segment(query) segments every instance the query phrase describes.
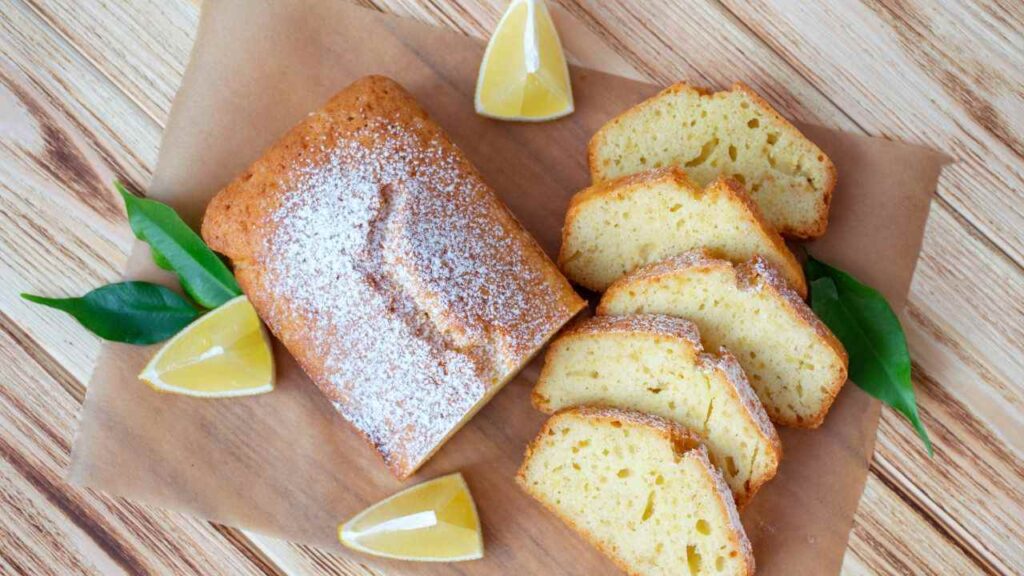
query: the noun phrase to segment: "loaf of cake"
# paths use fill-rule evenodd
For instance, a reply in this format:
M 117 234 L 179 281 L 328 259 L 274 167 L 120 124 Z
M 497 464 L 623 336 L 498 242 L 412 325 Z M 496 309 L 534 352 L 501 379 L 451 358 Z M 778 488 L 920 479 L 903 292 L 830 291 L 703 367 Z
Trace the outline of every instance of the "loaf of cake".
M 827 156 L 749 87 L 736 83 L 731 90 L 713 93 L 679 82 L 611 120 L 594 135 L 589 146 L 589 161 L 593 181 L 597 183 L 662 166 L 677 166 L 685 169 L 698 184 L 705 185 L 723 176 L 731 177 L 744 185 L 767 219 L 780 234 L 800 238 L 820 237 L 826 230 L 830 200 L 836 180 L 836 170 Z
M 597 310 L 598 315 L 665 314 L 685 318 L 695 323 L 705 346 L 710 349 L 726 348 L 736 356 L 772 421 L 780 425 L 814 428 L 820 425 L 847 377 L 847 355 L 842 345 L 797 294 L 786 285 L 779 273 L 760 256 L 738 266 L 701 251 L 694 251 L 638 270 L 612 285 L 604 295 Z
M 239 283 L 265 323 L 337 409 L 370 442 L 396 477 L 405 478 L 415 471 L 541 348 L 548 338 L 585 305 L 530 235 L 525 231 L 451 140 L 400 85 L 384 77 L 370 76 L 353 83 L 290 131 L 211 201 L 202 224 L 202 235 L 210 247 L 231 259 Z
M 728 179 L 718 179 L 702 189 L 679 168 L 671 167 L 648 171 L 595 185 L 579 192 L 572 199 L 565 218 L 558 264 L 569 279 L 591 290 L 603 291 L 615 280 L 637 268 L 697 248 L 705 248 L 726 259 L 741 261 L 760 255 L 777 267 L 795 290 L 802 295 L 806 294 L 806 284 L 801 267 L 782 239 L 765 220 L 738 183 Z
M 595 405 L 629 409 L 656 415 L 681 425 L 697 435 L 707 447 L 711 461 L 719 467 L 732 491 L 738 506 L 742 507 L 764 483 L 775 475 L 781 456 L 781 446 L 777 433 L 735 358 L 723 348 L 717 355 L 705 353 L 693 322 L 669 316 L 640 314 L 625 316 L 598 316 L 577 323 L 557 337 L 549 346 L 541 374 L 533 392 L 533 404 L 540 410 L 550 414 L 569 407 Z
M 575 408 L 552 415 L 528 450 L 516 479 L 525 490 L 632 575 L 745 575 L 754 573 L 754 558 L 728 487 L 694 436 L 679 426 L 661 418 L 637 412 L 614 409 Z

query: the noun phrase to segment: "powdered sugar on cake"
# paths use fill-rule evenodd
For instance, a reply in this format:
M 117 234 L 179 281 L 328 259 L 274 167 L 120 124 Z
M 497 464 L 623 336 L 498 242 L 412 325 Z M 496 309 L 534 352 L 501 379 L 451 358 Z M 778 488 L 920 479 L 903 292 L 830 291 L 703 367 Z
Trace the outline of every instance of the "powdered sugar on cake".
M 299 316 L 314 338 L 319 370 L 306 370 L 323 375 L 317 382 L 340 412 L 374 444 L 391 467 L 403 476 L 420 465 L 494 387 L 504 381 L 571 313 L 543 277 L 543 269 L 524 252 L 524 236 L 491 193 L 457 155 L 454 148 L 429 131 L 410 130 L 378 118 L 333 143 L 329 137 L 305 158 L 306 165 L 297 167 L 271 218 L 273 232 L 265 237 L 259 261 L 265 267 L 266 289 L 279 296 L 262 315 L 276 334 L 280 323 Z
M 770 420 L 741 366 L 735 356 L 724 347 L 720 347 L 717 354 L 703 353 L 700 358 L 706 367 L 720 370 L 736 392 L 747 413 L 754 421 L 759 430 L 772 442 L 777 452 L 781 451 L 781 443 L 776 429 Z

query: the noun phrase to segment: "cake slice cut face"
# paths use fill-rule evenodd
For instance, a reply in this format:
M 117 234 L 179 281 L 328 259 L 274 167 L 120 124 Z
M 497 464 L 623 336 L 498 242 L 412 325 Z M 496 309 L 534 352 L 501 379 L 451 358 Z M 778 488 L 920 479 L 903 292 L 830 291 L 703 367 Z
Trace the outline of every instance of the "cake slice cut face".
M 534 406 L 548 414 L 573 406 L 599 405 L 635 410 L 660 416 L 681 425 L 697 435 L 708 448 L 710 458 L 721 470 L 739 506 L 743 506 L 763 484 L 775 475 L 781 455 L 781 447 L 776 431 L 734 357 L 723 349 L 718 356 L 704 352 L 695 326 L 687 320 L 663 315 L 596 316 L 578 323 L 558 337 L 550 346 L 533 397 Z
M 749 87 L 739 82 L 728 91 L 712 93 L 679 82 L 606 123 L 594 136 L 589 145 L 589 161 L 593 182 L 598 183 L 655 168 L 673 166 L 684 168 L 698 184 L 705 185 L 724 175 L 742 182 L 771 225 L 784 235 L 802 238 L 819 237 L 826 231 L 830 201 L 836 180 L 835 168 L 827 156 Z
M 265 323 L 337 409 L 377 449 L 392 472 L 401 479 L 413 473 L 538 351 L 548 338 L 585 305 L 538 246 L 439 127 L 399 84 L 375 75 L 355 82 L 285 135 L 213 199 L 205 215 L 201 232 L 210 247 L 232 259 L 237 279 Z
M 626 573 L 638 575 L 746 575 L 754 572 L 753 556 L 730 493 L 717 469 L 709 461 L 704 448 L 684 429 L 664 419 L 637 412 L 612 409 L 577 408 L 564 411 L 551 417 L 531 445 L 516 479 L 525 490 L 615 561 Z
M 801 268 L 781 237 L 763 219 L 740 185 L 730 180 L 718 180 L 703 188 L 694 183 L 687 174 L 676 167 L 646 172 L 590 187 L 576 194 L 572 199 L 566 216 L 558 264 L 571 280 L 591 290 L 602 291 L 617 279 L 637 268 L 693 249 L 705 248 L 724 259 L 742 261 L 759 254 L 779 268 L 796 291 L 805 295 L 806 285 Z
M 604 295 L 598 308 L 598 315 L 664 314 L 685 318 L 697 325 L 703 344 L 710 349 L 726 348 L 737 358 L 772 421 L 780 425 L 813 428 L 821 424 L 847 376 L 847 355 L 839 341 L 764 259 L 756 258 L 737 266 L 698 250 L 643 268 L 617 282 Z

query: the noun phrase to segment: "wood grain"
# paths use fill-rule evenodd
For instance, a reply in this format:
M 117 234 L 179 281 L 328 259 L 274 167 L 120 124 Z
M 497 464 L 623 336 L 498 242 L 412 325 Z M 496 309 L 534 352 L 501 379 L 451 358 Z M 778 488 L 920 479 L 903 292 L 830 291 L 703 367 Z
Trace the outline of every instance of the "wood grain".
M 209 523 L 70 486 L 63 481 L 80 402 L 47 373 L 47 369 L 26 352 L 28 334 L 20 332 L 5 319 L 0 328 L 0 428 L 4 433 L 0 437 L 0 522 L 3 544 L 0 548 L 0 565 L 5 573 L 43 574 L 48 573 L 130 574 L 151 573 L 202 574 L 207 573 L 259 574 L 273 570 L 235 545 Z
M 890 412 L 884 416 L 874 467 L 851 540 L 846 566 L 851 573 L 1015 571 L 1023 565 L 1021 508 L 1022 403 L 1024 290 L 1021 238 L 1021 51 L 1019 6 L 937 4 L 917 2 L 828 5 L 799 11 L 780 5 L 700 4 L 681 12 L 665 3 L 576 2 L 562 4 L 649 78 L 663 82 L 682 77 L 720 87 L 739 77 L 751 83 L 791 117 L 930 144 L 954 155 L 959 162 L 942 179 L 905 319 L 922 407 L 940 455 L 929 462 L 905 424 Z M 115 174 L 141 185 L 148 181 L 166 114 L 188 57 L 198 12 L 189 2 L 135 2 L 123 5 L 34 0 L 10 3 L 0 18 L 2 120 L 18 118 L 13 138 L 0 139 L 0 253 L 0 285 L 77 292 L 114 278 L 123 263 L 127 235 L 106 182 Z M 0 292 L 0 327 L 23 334 L 16 344 L 70 400 L 77 403 L 97 346 L 93 339 L 65 317 L 23 305 L 10 291 Z M 68 516 L 62 507 L 51 505 L 33 512 L 0 516 L 5 525 L 18 528 L 19 562 L 40 553 L 45 561 L 111 567 L 98 540 L 69 528 L 53 542 L 23 528 L 42 518 Z M 503 2 L 451 2 L 375 1 L 375 6 L 482 37 L 500 15 Z M 360 573 L 358 568 L 288 544 L 246 535 L 253 565 L 268 557 L 287 573 Z M 5 453 L 2 479 L 21 502 L 33 490 Z M 200 547 L 226 547 L 236 536 L 211 527 Z
M 882 1 L 814 4 L 803 10 L 785 10 L 784 2 L 770 1 L 760 5 L 726 0 L 728 7 L 754 34 L 869 133 L 930 145 L 955 156 L 958 161 L 948 169 L 939 195 L 1019 264 L 1024 263 L 1023 206 L 1005 204 L 1006 192 L 1024 188 L 1024 174 L 1018 169 L 1024 156 L 1024 111 L 1020 105 L 1024 96 L 1024 71 L 1019 63 L 1024 40 L 1024 7 L 1019 3 L 978 2 L 972 5 L 921 0 L 908 2 Z M 849 47 L 856 46 L 861 57 L 849 58 Z
M 925 516 L 919 514 L 883 481 L 876 477 L 869 477 L 861 503 L 860 518 L 855 525 L 850 538 L 850 548 L 857 550 L 858 554 L 847 554 L 842 573 L 849 575 L 872 574 L 954 574 L 963 575 L 981 574 L 985 572 L 957 546 L 944 546 L 924 547 L 923 542 L 941 542 L 943 538 Z M 908 539 L 908 534 L 930 534 L 931 537 Z

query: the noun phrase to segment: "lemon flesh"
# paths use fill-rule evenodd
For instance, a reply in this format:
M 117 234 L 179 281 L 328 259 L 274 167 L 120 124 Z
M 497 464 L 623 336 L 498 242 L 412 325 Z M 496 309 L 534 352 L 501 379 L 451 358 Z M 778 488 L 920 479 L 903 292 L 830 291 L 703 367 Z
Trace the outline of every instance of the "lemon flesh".
M 475 503 L 461 474 L 456 473 L 413 486 L 370 507 L 339 527 L 339 538 L 342 544 L 357 551 L 393 559 L 422 561 L 451 562 L 483 558 L 483 541 Z
M 274 390 L 274 365 L 270 340 L 252 305 L 245 296 L 238 296 L 203 316 L 191 324 L 164 345 L 139 375 L 140 379 L 160 391 L 202 397 L 227 397 L 259 394 Z
M 478 114 L 504 120 L 541 121 L 554 119 L 572 113 L 574 109 L 568 67 L 554 23 L 543 0 L 513 0 L 503 16 L 489 42 L 480 68 L 476 90 L 475 105 Z

